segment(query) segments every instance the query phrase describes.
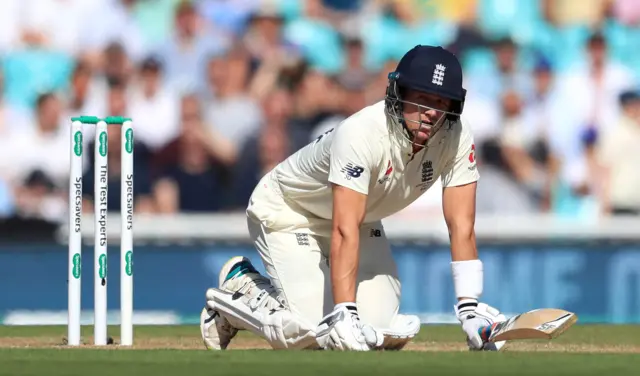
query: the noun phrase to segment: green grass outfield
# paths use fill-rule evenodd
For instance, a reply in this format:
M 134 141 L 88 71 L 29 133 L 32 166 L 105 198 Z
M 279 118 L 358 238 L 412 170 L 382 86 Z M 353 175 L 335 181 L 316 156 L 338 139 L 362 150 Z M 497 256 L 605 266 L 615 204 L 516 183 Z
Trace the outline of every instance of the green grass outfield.
M 398 352 L 349 353 L 322 351 L 269 351 L 264 341 L 243 331 L 233 342 L 231 350 L 221 352 L 204 351 L 197 326 L 140 326 L 134 328 L 134 345 L 132 349 L 118 347 L 118 327 L 110 328 L 109 333 L 117 343 L 100 349 L 87 345 L 78 348 L 69 348 L 63 345 L 67 327 L 0 327 L 0 375 L 94 376 L 107 375 L 111 376 L 134 375 L 150 376 L 169 375 L 191 376 L 200 375 L 318 375 L 329 376 L 330 372 L 339 375 L 511 375 L 635 375 L 640 368 L 640 326 L 602 326 L 577 324 L 554 341 L 527 341 L 513 342 L 501 353 L 471 352 L 466 350 L 460 327 L 454 325 L 424 326 L 419 335 L 405 350 Z M 83 327 L 83 341 L 91 343 L 92 327 Z

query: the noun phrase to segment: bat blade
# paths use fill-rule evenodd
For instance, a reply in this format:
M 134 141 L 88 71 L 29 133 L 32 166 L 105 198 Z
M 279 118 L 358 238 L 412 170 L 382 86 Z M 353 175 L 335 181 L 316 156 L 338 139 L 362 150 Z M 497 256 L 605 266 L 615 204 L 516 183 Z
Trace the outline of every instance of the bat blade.
M 479 329 L 479 333 L 482 339 L 491 342 L 496 342 L 508 340 L 539 339 L 552 339 L 562 334 L 576 322 L 578 318 L 576 314 L 562 309 L 546 308 L 529 311 L 513 317 L 503 322 L 495 324 Z

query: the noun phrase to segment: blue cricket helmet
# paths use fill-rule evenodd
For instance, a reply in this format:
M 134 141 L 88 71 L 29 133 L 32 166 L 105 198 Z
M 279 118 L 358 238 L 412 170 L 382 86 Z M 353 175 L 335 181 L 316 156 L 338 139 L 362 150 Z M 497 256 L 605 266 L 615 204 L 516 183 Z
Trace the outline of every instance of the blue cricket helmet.
M 406 53 L 401 59 L 395 71 L 388 73 L 388 83 L 385 101 L 385 108 L 388 115 L 394 118 L 406 127 L 402 112 L 403 104 L 410 103 L 402 99 L 405 89 L 411 89 L 422 92 L 438 95 L 451 100 L 452 104 L 450 110 L 445 112 L 445 121 L 456 122 L 462 113 L 466 96 L 466 91 L 463 87 L 463 73 L 461 65 L 458 59 L 454 54 L 439 46 L 428 46 L 418 45 Z M 412 103 L 417 106 L 426 109 L 430 107 Z M 434 131 L 440 128 L 442 123 Z

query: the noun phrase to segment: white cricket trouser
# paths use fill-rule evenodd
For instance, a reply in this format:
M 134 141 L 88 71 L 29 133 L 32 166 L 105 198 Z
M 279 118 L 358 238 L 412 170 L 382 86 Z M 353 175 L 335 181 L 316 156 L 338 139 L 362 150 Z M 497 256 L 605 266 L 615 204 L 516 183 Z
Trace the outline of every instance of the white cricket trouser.
M 248 216 L 248 226 L 251 238 L 260 254 L 267 273 L 273 285 L 286 301 L 290 310 L 315 328 L 324 316 L 332 311 L 334 307 L 332 293 L 328 259 L 330 250 L 330 238 L 304 233 L 270 231 L 259 221 Z M 358 270 L 356 302 L 361 319 L 366 323 L 379 328 L 390 328 L 399 310 L 400 296 L 400 283 L 398 279 L 396 266 L 382 224 L 378 223 L 362 226 L 360 234 L 360 261 Z

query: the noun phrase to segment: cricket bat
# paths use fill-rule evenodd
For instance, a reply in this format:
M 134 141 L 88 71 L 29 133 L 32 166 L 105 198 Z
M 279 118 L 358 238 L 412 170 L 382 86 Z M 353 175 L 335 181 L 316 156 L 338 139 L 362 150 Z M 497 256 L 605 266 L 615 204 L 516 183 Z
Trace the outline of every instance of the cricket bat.
M 562 309 L 546 308 L 529 311 L 512 317 L 505 321 L 481 328 L 477 331 L 485 342 L 497 342 L 507 340 L 538 339 L 552 339 L 558 336 L 564 332 L 576 322 L 578 318 L 576 314 Z

